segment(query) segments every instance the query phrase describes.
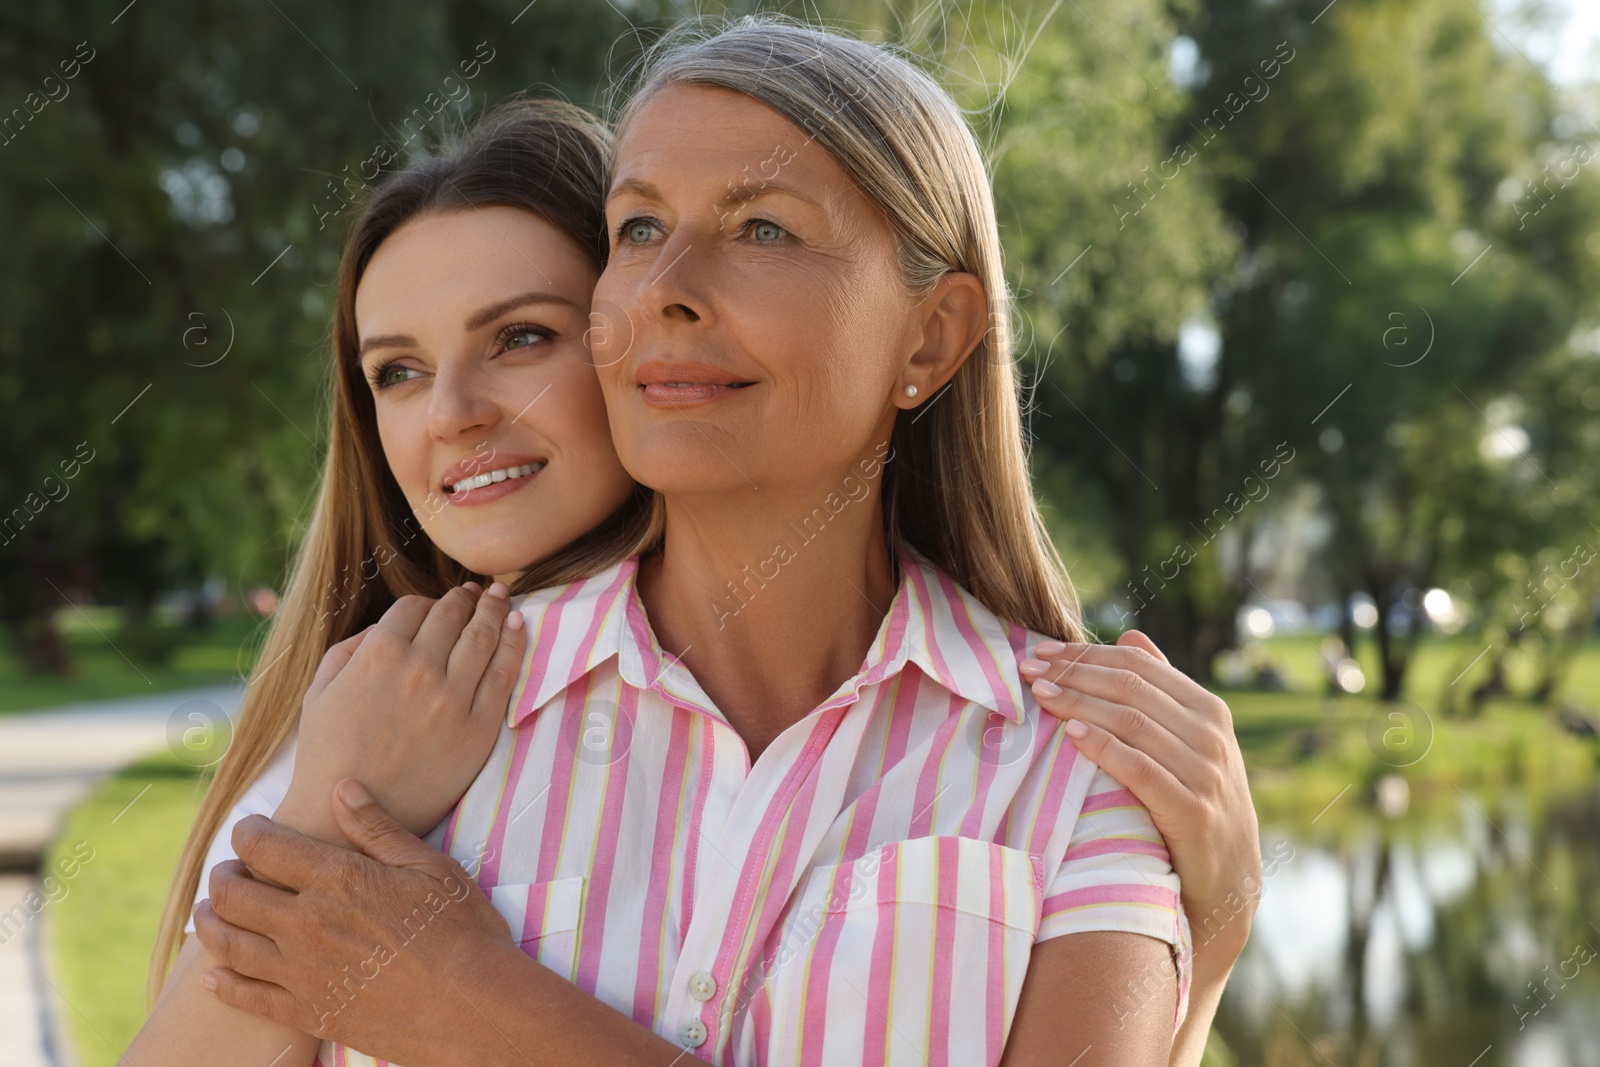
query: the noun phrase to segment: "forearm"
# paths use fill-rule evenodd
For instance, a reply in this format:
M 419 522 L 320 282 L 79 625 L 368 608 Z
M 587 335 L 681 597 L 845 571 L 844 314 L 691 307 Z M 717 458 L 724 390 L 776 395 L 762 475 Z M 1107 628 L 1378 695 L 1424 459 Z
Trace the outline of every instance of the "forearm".
M 680 1065 L 693 1059 L 683 1046 L 673 1044 L 539 964 L 509 942 L 503 946 L 474 953 L 471 960 L 442 974 L 437 1004 L 452 1024 L 450 1034 L 440 1031 L 437 1053 L 425 1061 L 438 1067 L 534 1067 L 582 1065 Z
M 316 1038 L 278 1023 L 239 1010 L 222 1003 L 201 985 L 200 978 L 208 969 L 218 965 L 192 935 L 187 938 L 158 1001 L 146 1022 L 117 1063 L 131 1067 L 188 1067 L 199 1063 L 228 1067 L 260 1067 L 271 1062 L 275 1067 L 310 1067 L 320 1043 Z
M 1194 960 L 1194 973 L 1190 984 L 1189 1004 L 1184 1022 L 1175 1037 L 1169 1067 L 1200 1067 L 1214 1018 L 1234 962 L 1238 953 L 1213 944 L 1197 950 Z

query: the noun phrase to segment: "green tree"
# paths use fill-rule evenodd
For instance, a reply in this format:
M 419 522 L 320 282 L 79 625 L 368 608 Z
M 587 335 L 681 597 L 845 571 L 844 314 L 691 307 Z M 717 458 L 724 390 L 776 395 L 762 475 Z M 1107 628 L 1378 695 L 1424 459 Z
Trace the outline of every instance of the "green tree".
M 1159 224 L 1206 235 L 1198 244 L 1215 264 L 1205 305 L 1186 305 L 1168 290 L 1160 328 L 1126 331 L 1096 351 L 1102 321 L 1121 322 L 1123 311 L 1094 288 L 1100 244 L 1072 272 L 1089 295 L 1077 308 L 1066 295 L 1048 297 L 1075 346 L 1044 373 L 1072 407 L 1036 424 L 1042 451 L 1073 468 L 1102 501 L 1142 624 L 1190 670 L 1204 676 L 1212 654 L 1233 642 L 1232 619 L 1243 600 L 1264 593 L 1250 550 L 1295 479 L 1315 485 L 1335 533 L 1326 556 L 1335 593 L 1368 592 L 1379 605 L 1384 696 L 1399 695 L 1409 648 L 1388 626 L 1396 599 L 1438 577 L 1452 537 L 1483 497 L 1458 490 L 1480 476 L 1481 408 L 1562 343 L 1593 294 L 1593 258 L 1583 241 L 1595 215 L 1580 181 L 1554 199 L 1571 215 L 1538 231 L 1516 209 L 1516 182 L 1547 162 L 1558 111 L 1548 85 L 1519 57 L 1496 48 L 1481 10 L 1467 0 L 1347 0 L 1336 6 L 1212 0 L 1187 10 L 1171 68 L 1189 91 L 1152 151 L 1120 157 L 1129 187 L 1104 209 L 1118 219 L 1117 243 L 1136 242 Z M 1171 339 L 1175 321 L 1197 309 L 1215 321 L 1221 344 L 1213 359 L 1184 358 Z M 1188 263 L 1193 243 L 1167 238 L 1155 245 L 1177 263 Z M 1158 69 L 1154 42 L 1123 65 Z
M 363 188 L 386 159 L 391 167 L 484 104 L 529 87 L 593 104 L 604 85 L 605 64 L 632 41 L 620 13 L 578 0 L 410 4 L 402 14 L 378 4 L 317 5 L 298 1 L 247 7 L 182 0 L 115 11 L 79 2 L 10 8 L 0 20 L 0 221 L 4 282 L 0 287 L 0 438 L 9 455 L 0 476 L 0 618 L 25 662 L 39 670 L 64 671 L 70 664 L 49 620 L 64 598 L 88 591 L 123 602 L 137 625 L 160 591 L 219 572 L 238 583 L 280 579 L 294 539 L 282 535 L 302 513 L 320 465 L 326 327 L 339 242 Z

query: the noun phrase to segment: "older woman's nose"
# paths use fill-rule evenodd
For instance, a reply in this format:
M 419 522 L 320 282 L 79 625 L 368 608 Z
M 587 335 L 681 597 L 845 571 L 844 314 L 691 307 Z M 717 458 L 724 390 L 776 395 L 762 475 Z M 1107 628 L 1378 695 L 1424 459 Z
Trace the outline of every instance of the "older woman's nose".
M 695 242 L 685 238 L 678 248 L 672 246 L 678 242 L 669 241 L 641 289 L 639 303 L 642 308 L 666 321 L 697 323 L 710 317 L 710 305 L 703 288 L 709 267 L 709 248 L 698 248 Z

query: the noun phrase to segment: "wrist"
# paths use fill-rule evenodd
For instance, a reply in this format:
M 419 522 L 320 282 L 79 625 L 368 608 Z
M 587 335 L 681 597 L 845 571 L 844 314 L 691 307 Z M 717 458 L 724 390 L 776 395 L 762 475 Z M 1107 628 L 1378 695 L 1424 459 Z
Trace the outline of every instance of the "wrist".
M 458 951 L 446 962 L 442 974 L 450 991 L 440 1002 L 456 999 L 459 1007 L 473 1006 L 470 1015 L 477 1022 L 498 1018 L 502 1020 L 526 1016 L 531 1005 L 539 1001 L 534 987 L 545 970 L 511 941 L 469 938 L 457 945 Z M 491 1025 L 457 1026 L 432 1027 L 437 1043 L 428 1058 L 419 1062 L 437 1063 L 443 1067 L 479 1067 L 483 1064 L 499 1062 L 506 1054 L 508 1041 L 515 1047 L 515 1039 L 502 1029 Z M 509 996 L 510 1002 L 503 1009 L 499 1002 Z
M 298 789 L 292 785 L 272 816 L 274 822 L 321 842 L 347 848 L 351 844 L 338 826 L 332 811 L 331 791 L 319 798 L 309 797 L 304 789 Z
M 1193 947 L 1193 981 L 1196 987 L 1224 984 L 1242 951 L 1248 932 L 1247 927 L 1242 936 L 1230 936 L 1231 932 L 1220 933 L 1204 943 L 1196 942 Z

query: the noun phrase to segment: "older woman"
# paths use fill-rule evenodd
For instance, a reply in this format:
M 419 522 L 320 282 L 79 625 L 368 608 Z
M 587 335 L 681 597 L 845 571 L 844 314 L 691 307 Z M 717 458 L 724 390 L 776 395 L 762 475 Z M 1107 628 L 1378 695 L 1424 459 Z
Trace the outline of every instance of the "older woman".
M 607 217 L 614 232 L 591 340 L 618 454 L 630 475 L 658 492 L 659 547 L 588 578 L 525 599 L 532 669 L 514 700 L 511 723 L 438 842 L 477 871 L 484 896 L 461 885 L 461 866 L 424 857 L 348 784 L 342 826 L 387 868 L 340 857 L 316 874 L 316 849 L 278 827 L 246 826 L 240 855 L 258 873 L 299 893 L 254 884 L 196 929 L 232 968 L 213 981 L 224 1000 L 345 1043 L 406 1062 L 673 1062 L 686 1050 L 716 1062 L 1167 1063 L 1186 1000 L 1189 943 L 1175 875 L 1143 805 L 1078 750 L 1061 722 L 1041 714 L 1015 662 L 1026 649 L 1065 658 L 1085 719 L 1136 705 L 1179 732 L 1182 710 L 1219 704 L 1143 647 L 1084 647 L 1059 563 L 1042 535 L 1024 464 L 996 226 L 981 157 L 954 104 L 924 75 L 882 50 L 832 35 L 767 23 L 666 52 L 623 117 Z M 1138 767 L 1111 738 L 1079 729 L 1110 757 Z M 323 990 L 305 974 L 340 975 Z

